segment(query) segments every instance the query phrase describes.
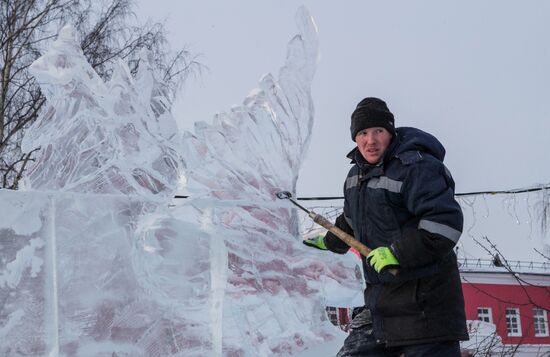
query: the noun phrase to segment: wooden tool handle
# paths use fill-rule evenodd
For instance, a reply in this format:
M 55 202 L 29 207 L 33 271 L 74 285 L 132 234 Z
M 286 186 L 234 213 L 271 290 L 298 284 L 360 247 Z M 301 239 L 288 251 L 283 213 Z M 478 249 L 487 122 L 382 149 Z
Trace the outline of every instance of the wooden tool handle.
M 320 225 L 337 236 L 337 237 L 343 241 L 349 246 L 357 250 L 361 254 L 366 257 L 372 250 L 362 243 L 357 240 L 351 235 L 345 232 L 337 227 L 324 217 L 314 212 L 309 213 L 310 218 L 312 218 L 314 222 Z M 393 268 L 388 270 L 392 275 L 397 276 L 398 270 Z
M 352 247 L 361 253 L 365 258 L 372 250 L 366 246 L 362 243 L 357 240 L 351 235 L 345 232 L 339 228 L 333 225 L 329 220 L 322 216 L 318 214 L 312 213 L 311 217 L 315 222 L 330 231 L 343 241 L 349 246 Z

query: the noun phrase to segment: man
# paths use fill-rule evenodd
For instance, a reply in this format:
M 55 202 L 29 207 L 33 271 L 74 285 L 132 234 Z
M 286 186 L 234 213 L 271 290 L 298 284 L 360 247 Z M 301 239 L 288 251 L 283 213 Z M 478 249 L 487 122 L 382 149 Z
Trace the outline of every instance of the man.
M 353 166 L 349 172 L 344 187 L 344 212 L 336 220 L 336 226 L 347 232 L 373 250 L 367 257 L 361 257 L 367 286 L 365 290 L 365 306 L 352 321 L 352 330 L 337 356 L 460 356 L 459 340 L 468 340 L 465 319 L 464 304 L 456 256 L 453 250 L 462 232 L 463 218 L 461 208 L 454 198 L 454 181 L 442 162 L 446 151 L 436 137 L 414 128 L 394 128 L 394 117 L 383 100 L 370 97 L 359 102 L 351 117 L 351 136 L 358 146 L 348 154 Z M 304 241 L 307 245 L 343 254 L 350 248 L 329 231 L 326 236 Z

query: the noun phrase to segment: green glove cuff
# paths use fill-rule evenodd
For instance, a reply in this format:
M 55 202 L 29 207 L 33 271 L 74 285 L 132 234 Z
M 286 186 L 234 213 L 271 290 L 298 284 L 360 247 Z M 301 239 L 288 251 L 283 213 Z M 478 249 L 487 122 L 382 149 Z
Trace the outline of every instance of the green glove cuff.
M 367 259 L 369 263 L 375 270 L 378 273 L 387 268 L 399 266 L 399 263 L 389 247 L 380 247 L 373 250 L 368 254 Z
M 314 238 L 303 240 L 303 243 L 308 246 L 316 248 L 322 250 L 326 250 L 328 249 L 325 244 L 324 238 L 325 237 L 320 235 Z

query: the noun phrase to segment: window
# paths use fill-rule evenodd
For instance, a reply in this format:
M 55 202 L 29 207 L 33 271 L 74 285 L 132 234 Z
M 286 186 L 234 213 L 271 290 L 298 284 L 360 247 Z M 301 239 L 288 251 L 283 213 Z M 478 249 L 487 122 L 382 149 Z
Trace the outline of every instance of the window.
M 544 337 L 549 336 L 548 323 L 547 315 L 547 311 L 539 308 L 534 308 L 533 311 L 533 319 L 535 335 L 537 337 Z
M 477 311 L 478 313 L 478 320 L 489 323 L 492 323 L 492 312 L 491 308 L 485 307 L 478 307 Z
M 331 307 L 327 306 L 326 309 L 327 315 L 329 319 L 330 322 L 336 326 L 338 326 L 339 322 L 338 316 L 337 309 L 336 307 Z
M 507 330 L 508 336 L 522 336 L 521 331 L 521 324 L 520 320 L 519 309 L 517 308 L 506 308 L 506 318 Z

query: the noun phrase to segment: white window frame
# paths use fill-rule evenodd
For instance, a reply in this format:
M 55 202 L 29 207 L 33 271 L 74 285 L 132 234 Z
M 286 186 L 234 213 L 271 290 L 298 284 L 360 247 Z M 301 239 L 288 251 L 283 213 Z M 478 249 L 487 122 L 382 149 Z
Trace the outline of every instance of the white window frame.
M 478 320 L 485 322 L 491 323 L 492 324 L 493 323 L 493 319 L 492 308 L 488 307 L 479 307 L 478 306 L 477 311 Z M 486 310 L 486 313 L 481 311 L 479 310 Z
M 521 323 L 520 312 L 519 308 L 506 308 L 505 312 L 506 320 L 507 331 L 507 335 L 511 337 L 521 337 L 522 335 Z M 516 325 L 516 327 L 513 326 L 514 322 Z
M 340 321 L 339 322 L 338 309 L 335 307 L 327 306 L 326 308 L 327 316 L 330 322 L 334 324 L 338 325 Z
M 533 308 L 533 324 L 535 333 L 535 337 L 548 337 L 549 335 L 548 320 L 547 311 L 543 309 L 539 308 Z M 540 331 L 541 329 L 537 327 L 541 327 L 544 331 Z

